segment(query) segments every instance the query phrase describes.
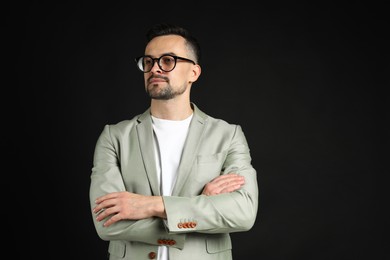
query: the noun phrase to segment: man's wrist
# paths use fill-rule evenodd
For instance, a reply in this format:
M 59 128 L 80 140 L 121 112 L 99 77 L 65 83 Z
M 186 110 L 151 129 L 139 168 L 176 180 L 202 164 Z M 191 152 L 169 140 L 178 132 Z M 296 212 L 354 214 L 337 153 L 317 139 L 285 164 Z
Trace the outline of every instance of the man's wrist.
M 153 215 L 160 218 L 166 219 L 166 215 L 165 208 L 162 196 L 154 196 L 153 211 L 154 212 Z

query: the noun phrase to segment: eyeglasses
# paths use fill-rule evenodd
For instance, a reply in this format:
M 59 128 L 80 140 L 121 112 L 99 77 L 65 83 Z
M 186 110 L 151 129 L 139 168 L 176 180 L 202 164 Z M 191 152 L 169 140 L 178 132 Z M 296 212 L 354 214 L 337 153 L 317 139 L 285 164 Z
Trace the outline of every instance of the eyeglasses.
M 173 70 L 176 66 L 177 60 L 182 60 L 184 61 L 193 63 L 195 65 L 196 63 L 192 60 L 185 58 L 177 56 L 171 55 L 164 55 L 158 58 L 153 58 L 149 56 L 142 56 L 135 59 L 137 66 L 141 71 L 145 73 L 150 72 L 153 67 L 155 62 L 157 61 L 157 63 L 160 69 L 165 72 L 169 72 Z

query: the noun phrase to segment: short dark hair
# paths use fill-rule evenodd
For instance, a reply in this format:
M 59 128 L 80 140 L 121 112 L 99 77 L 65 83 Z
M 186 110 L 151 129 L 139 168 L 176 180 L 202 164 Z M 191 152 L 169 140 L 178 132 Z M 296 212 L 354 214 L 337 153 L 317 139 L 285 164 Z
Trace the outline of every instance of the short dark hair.
M 186 29 L 182 27 L 176 25 L 165 23 L 154 24 L 147 32 L 146 35 L 146 43 L 148 43 L 154 38 L 159 36 L 170 35 L 178 35 L 184 38 L 185 39 L 187 44 L 193 52 L 195 59 L 196 63 L 200 64 L 201 55 L 201 51 L 199 43 L 197 39 Z

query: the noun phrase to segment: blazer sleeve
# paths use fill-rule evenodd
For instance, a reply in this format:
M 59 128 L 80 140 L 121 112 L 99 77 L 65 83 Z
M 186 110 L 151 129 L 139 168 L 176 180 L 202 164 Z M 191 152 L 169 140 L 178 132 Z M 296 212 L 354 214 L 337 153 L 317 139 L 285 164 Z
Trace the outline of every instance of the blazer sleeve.
M 171 239 L 176 241 L 174 247 L 183 248 L 185 236 L 179 235 L 168 234 L 162 220 L 158 218 L 150 218 L 136 221 L 130 220 L 123 220 L 115 223 L 107 228 L 103 226 L 104 221 L 100 222 L 96 222 L 95 215 L 92 210 L 95 206 L 95 199 L 100 196 L 113 192 L 126 191 L 120 168 L 117 141 L 110 131 L 110 126 L 106 125 L 98 139 L 95 148 L 89 194 L 91 211 L 94 225 L 98 235 L 102 240 L 121 240 L 142 242 L 154 245 L 159 245 L 159 239 Z
M 163 199 L 167 215 L 167 220 L 165 223 L 170 233 L 186 233 L 190 232 L 209 233 L 226 233 L 244 231 L 251 229 L 255 222 L 258 208 L 258 188 L 256 171 L 251 164 L 251 160 L 250 151 L 244 134 L 240 126 L 236 126 L 235 132 L 228 149 L 227 155 L 222 168 L 224 174 L 233 171 L 240 174 L 245 177 L 245 185 L 240 189 L 234 192 L 210 196 L 200 195 L 192 197 L 164 196 Z

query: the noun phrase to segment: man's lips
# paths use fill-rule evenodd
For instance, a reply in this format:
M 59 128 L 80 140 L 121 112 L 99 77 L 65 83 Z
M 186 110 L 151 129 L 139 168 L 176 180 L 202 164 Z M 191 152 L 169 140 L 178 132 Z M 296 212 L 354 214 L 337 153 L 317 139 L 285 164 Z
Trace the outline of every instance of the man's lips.
M 153 79 L 149 80 L 149 82 L 150 84 L 162 82 L 163 82 L 167 81 L 163 79 Z

